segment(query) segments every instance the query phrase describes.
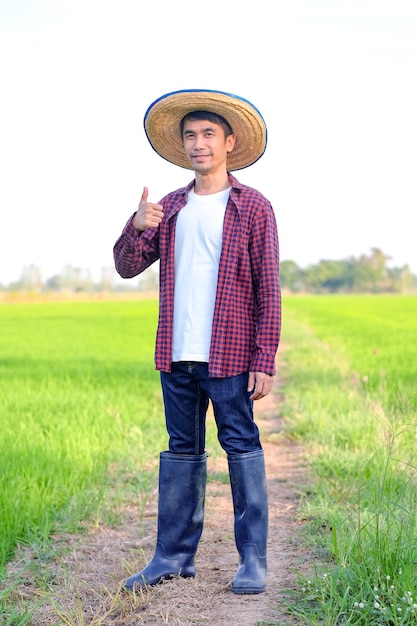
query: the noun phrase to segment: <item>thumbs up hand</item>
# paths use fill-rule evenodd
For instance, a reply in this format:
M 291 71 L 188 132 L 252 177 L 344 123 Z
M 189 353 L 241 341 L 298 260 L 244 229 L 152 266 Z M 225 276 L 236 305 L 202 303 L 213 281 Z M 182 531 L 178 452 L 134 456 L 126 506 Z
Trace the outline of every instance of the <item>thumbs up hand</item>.
M 161 223 L 163 216 L 163 209 L 162 205 L 148 202 L 148 188 L 144 187 L 141 199 L 136 213 L 132 222 L 134 227 L 137 231 L 142 232 L 148 228 L 152 227 L 155 228 Z

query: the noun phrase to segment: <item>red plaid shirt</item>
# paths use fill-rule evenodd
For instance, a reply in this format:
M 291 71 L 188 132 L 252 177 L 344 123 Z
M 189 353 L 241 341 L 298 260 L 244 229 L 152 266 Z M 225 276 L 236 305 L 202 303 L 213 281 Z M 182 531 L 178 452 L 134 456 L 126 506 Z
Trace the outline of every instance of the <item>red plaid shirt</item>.
M 277 228 L 274 213 L 270 202 L 256 190 L 239 183 L 235 177 L 229 174 L 231 188 L 223 225 L 223 236 L 209 358 L 209 375 L 213 377 L 228 377 L 247 371 L 275 374 L 275 358 L 279 343 L 281 324 L 281 296 L 279 280 L 279 253 Z M 188 192 L 193 185 L 193 180 L 188 186 L 170 193 L 159 202 L 164 207 L 164 217 L 158 228 L 149 228 L 139 235 L 133 226 L 131 216 L 114 247 L 114 258 L 117 271 L 124 278 L 135 277 L 160 258 L 159 320 L 156 341 L 155 359 L 156 369 L 169 373 L 171 367 L 173 311 L 174 303 L 174 251 L 176 219 L 179 211 L 186 205 Z

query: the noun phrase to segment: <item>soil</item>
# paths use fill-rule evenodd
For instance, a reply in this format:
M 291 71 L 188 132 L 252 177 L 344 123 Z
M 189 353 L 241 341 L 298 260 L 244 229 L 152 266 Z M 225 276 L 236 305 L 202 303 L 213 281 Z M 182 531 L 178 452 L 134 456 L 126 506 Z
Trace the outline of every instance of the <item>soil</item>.
M 211 477 L 207 486 L 204 529 L 195 561 L 197 570 L 196 579 L 176 578 L 135 594 L 122 592 L 121 583 L 125 577 L 143 568 L 154 552 L 157 508 L 157 491 L 153 493 L 142 520 L 133 504 L 123 511 L 122 523 L 115 528 L 101 526 L 89 529 L 86 535 L 55 537 L 56 543 L 63 542 L 67 549 L 58 561 L 54 556 L 48 566 L 48 578 L 43 591 L 37 579 L 31 577 L 29 568 L 25 584 L 17 587 L 15 592 L 18 602 L 41 599 L 30 626 L 114 626 L 161 625 L 257 626 L 297 624 L 285 612 L 281 597 L 283 591 L 296 585 L 296 570 L 302 569 L 308 558 L 299 544 L 299 525 L 298 509 L 300 486 L 308 480 L 308 470 L 301 448 L 283 433 L 283 418 L 279 415 L 280 401 L 280 383 L 276 378 L 276 386 L 269 396 L 255 403 L 257 421 L 260 427 L 266 463 L 269 504 L 268 574 L 266 592 L 254 595 L 235 595 L 231 589 L 231 582 L 237 568 L 238 558 L 233 536 L 233 514 L 230 484 L 215 479 L 228 471 L 226 458 L 208 458 L 208 470 Z M 16 574 L 28 558 L 36 559 L 36 554 L 28 555 L 28 548 L 10 566 L 10 575 Z

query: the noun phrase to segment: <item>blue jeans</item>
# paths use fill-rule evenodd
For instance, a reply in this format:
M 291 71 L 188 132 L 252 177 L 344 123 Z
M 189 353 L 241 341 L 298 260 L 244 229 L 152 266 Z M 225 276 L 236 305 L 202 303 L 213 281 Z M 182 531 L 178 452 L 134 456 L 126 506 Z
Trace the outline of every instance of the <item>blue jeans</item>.
M 221 446 L 229 455 L 241 454 L 262 449 L 260 441 L 258 428 L 254 421 L 253 410 L 253 403 L 247 390 L 248 372 L 225 378 L 211 378 L 208 374 L 208 364 L 197 362 L 174 362 L 170 373 L 160 372 L 165 411 L 166 425 L 169 437 L 169 449 L 170 453 L 202 455 L 205 450 L 206 426 L 206 413 L 211 400 L 217 428 L 218 439 Z

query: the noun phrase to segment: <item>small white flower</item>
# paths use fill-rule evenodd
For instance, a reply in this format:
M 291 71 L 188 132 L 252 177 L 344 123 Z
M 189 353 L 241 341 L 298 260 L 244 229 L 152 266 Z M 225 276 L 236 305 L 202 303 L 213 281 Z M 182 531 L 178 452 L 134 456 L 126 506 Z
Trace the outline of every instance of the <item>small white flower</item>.
M 365 607 L 363 606 L 365 606 L 363 602 L 360 602 L 358 606 L 360 607 L 358 608 L 362 608 L 361 609 Z
M 398 574 L 401 575 L 402 573 L 402 569 L 401 568 L 398 570 Z
M 389 581 L 391 579 L 390 575 L 386 575 L 386 580 Z
M 375 609 L 379 609 L 380 608 L 380 604 L 378 602 L 374 602 L 374 607 Z
M 401 607 L 397 607 L 397 612 L 400 613 L 402 612 L 402 608 Z

